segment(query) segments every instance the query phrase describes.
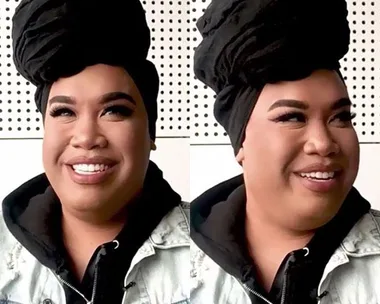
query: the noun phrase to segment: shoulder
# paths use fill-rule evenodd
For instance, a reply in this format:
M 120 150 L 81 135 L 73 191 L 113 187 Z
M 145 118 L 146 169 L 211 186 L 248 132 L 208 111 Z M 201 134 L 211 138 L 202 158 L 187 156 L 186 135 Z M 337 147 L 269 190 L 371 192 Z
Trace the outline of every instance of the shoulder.
M 190 204 L 185 202 L 181 202 L 178 206 L 174 207 L 164 218 L 163 221 L 173 226 L 173 228 L 176 227 L 180 227 L 185 233 L 189 234 L 190 232 L 189 219 L 190 221 Z
M 163 249 L 167 249 L 175 247 L 189 246 L 190 234 L 189 215 L 189 211 L 188 206 L 184 203 L 180 203 L 166 214 L 158 225 L 153 231 L 151 235 L 150 239 L 155 247 Z
M 252 303 L 240 284 L 234 277 L 226 272 L 192 241 L 190 243 L 190 274 L 191 278 L 190 285 L 190 293 L 191 303 L 199 304 L 204 303 Z
M 0 260 L 3 260 L 4 256 L 5 253 L 9 253 L 16 244 L 17 246 L 18 242 L 17 241 L 11 233 L 6 225 L 4 220 L 2 211 L 0 211 Z
M 370 217 L 373 223 L 373 226 L 371 226 L 372 230 L 372 233 L 378 241 L 380 247 L 380 212 L 379 210 L 371 209 L 368 213 L 368 217 Z
M 214 276 L 218 275 L 223 276 L 229 275 L 217 264 L 201 249 L 195 244 L 192 239 L 190 242 L 190 253 L 191 253 L 190 257 L 192 278 L 199 283 L 210 275 Z M 194 284 L 197 285 L 199 284 Z
M 345 254 L 349 256 L 359 258 L 371 255 L 380 256 L 380 212 L 376 210 L 371 209 L 360 218 L 344 239 L 341 246 Z
M 370 209 L 356 224 L 351 232 L 355 232 L 356 234 L 359 232 L 361 233 L 362 237 L 370 235 L 371 236 L 378 241 L 380 247 L 380 210 Z
M 371 209 L 369 212 L 369 216 L 370 214 L 377 223 L 379 226 L 380 220 L 380 211 L 375 209 Z
M 23 252 L 23 247 L 14 237 L 8 229 L 5 223 L 2 212 L 0 212 L 0 274 L 2 274 L 0 277 L 0 292 L 1 290 L 1 286 L 7 279 L 16 275 L 20 266 L 20 257 Z
M 191 287 L 194 292 L 197 288 L 202 288 L 206 287 L 209 288 L 213 288 L 212 285 L 216 288 L 215 284 L 223 282 L 227 279 L 232 277 L 226 272 L 216 263 L 202 250 L 191 239 L 190 246 L 190 262 L 192 283 Z M 207 281 L 207 286 L 202 286 L 206 283 Z
M 179 207 L 183 212 L 188 221 L 190 220 L 190 203 L 186 202 L 181 202 L 181 205 L 180 203 Z

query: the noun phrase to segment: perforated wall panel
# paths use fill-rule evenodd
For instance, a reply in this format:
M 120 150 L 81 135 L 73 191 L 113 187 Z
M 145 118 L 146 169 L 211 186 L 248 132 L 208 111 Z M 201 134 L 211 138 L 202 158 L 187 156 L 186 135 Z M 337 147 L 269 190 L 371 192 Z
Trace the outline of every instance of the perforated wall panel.
M 360 141 L 368 143 L 375 142 L 380 142 L 380 52 L 380 3 L 368 0 L 358 1 L 348 0 L 349 16 L 351 31 L 351 40 L 350 51 L 342 61 L 342 68 L 354 107 L 353 111 L 357 113 L 354 124 L 359 136 Z M 191 83 L 192 110 L 191 115 L 191 144 L 224 144 L 229 143 L 229 139 L 224 130 L 215 120 L 213 116 L 213 106 L 215 98 L 214 92 L 206 87 L 192 76 Z M 192 17 L 191 46 L 193 50 L 200 42 L 201 36 L 195 27 L 195 23 L 210 2 L 209 0 L 192 0 Z M 191 69 L 194 67 L 191 61 Z
M 190 1 L 172 0 L 158 1 L 150 0 L 142 2 L 147 14 L 147 18 L 152 34 L 152 44 L 149 57 L 155 64 L 160 76 L 160 91 L 158 99 L 159 115 L 157 126 L 157 137 L 188 137 L 190 125 L 190 64 L 191 57 L 190 42 L 190 31 L 191 27 L 190 12 Z M 35 88 L 18 75 L 13 65 L 12 59 L 11 32 L 11 19 L 19 0 L 1 0 L 0 11 L 0 138 L 38 138 L 43 136 L 42 129 L 41 115 L 37 112 L 34 101 Z
M 209 0 L 175 1 L 150 1 L 142 1 L 147 13 L 147 18 L 152 31 L 152 45 L 149 57 L 156 65 L 160 75 L 159 116 L 157 128 L 159 137 L 181 137 L 191 135 L 191 142 L 197 144 L 207 144 L 230 143 L 222 127 L 217 124 L 213 116 L 214 92 L 194 78 L 192 70 L 192 58 L 193 48 L 199 44 L 200 35 L 195 28 L 195 22 L 209 3 Z M 348 0 L 350 14 L 349 17 L 352 31 L 350 52 L 342 62 L 344 72 L 357 115 L 355 125 L 361 142 L 380 142 L 380 129 L 379 125 L 380 111 L 379 63 L 380 41 L 379 8 L 380 4 L 370 0 L 358 1 Z M 40 114 L 36 110 L 33 99 L 35 88 L 19 76 L 13 66 L 11 55 L 11 41 L 10 37 L 11 17 L 19 0 L 3 0 L 0 10 L 0 138 L 33 138 L 42 136 L 42 127 Z

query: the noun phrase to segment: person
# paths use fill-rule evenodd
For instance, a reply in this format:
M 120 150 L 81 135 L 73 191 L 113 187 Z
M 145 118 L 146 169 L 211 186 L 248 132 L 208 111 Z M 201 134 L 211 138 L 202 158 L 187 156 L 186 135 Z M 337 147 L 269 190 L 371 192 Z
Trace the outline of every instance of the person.
M 192 279 L 190 297 L 192 303 L 282 303 L 360 304 L 380 302 L 380 212 L 371 209 L 370 205 L 353 186 L 359 168 L 359 143 L 352 121 L 354 114 L 339 63 L 348 51 L 350 38 L 347 7 L 345 0 L 285 1 L 213 0 L 196 24 L 203 38 L 194 55 L 194 69 L 196 77 L 215 91 L 217 95 L 214 108 L 215 117 L 230 137 L 237 161 L 241 164 L 243 173 L 208 190 L 191 202 L 191 239 Z
M 24 0 L 19 3 L 12 20 L 13 58 L 18 72 L 36 86 L 35 98 L 38 109 L 42 112 L 44 125 L 43 156 L 44 173 L 28 181 L 7 196 L 3 202 L 0 224 L 0 303 L 140 303 L 188 303 L 189 294 L 189 207 L 164 179 L 162 171 L 149 159 L 151 150 L 155 149 L 155 124 L 157 116 L 158 75 L 154 65 L 146 59 L 150 44 L 150 33 L 141 3 L 137 0 L 78 1 L 74 0 Z

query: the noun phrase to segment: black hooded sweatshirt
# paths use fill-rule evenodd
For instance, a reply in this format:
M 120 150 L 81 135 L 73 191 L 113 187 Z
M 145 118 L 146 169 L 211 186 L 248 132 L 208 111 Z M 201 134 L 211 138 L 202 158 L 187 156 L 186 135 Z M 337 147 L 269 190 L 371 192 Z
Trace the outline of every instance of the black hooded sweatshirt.
M 125 276 L 130 266 L 131 261 L 136 252 L 149 237 L 151 233 L 168 212 L 181 203 L 181 198 L 164 179 L 161 171 L 154 163 L 150 162 L 142 191 L 139 197 L 128 205 L 126 224 L 114 240 L 119 242 L 118 249 L 113 241 L 103 244 L 97 248 L 88 264 L 85 274 L 81 282 L 75 278 L 68 264 L 68 256 L 62 240 L 61 231 L 61 221 L 62 211 L 60 201 L 50 185 L 46 175 L 42 174 L 30 180 L 8 195 L 3 202 L 3 214 L 5 222 L 9 230 L 20 243 L 42 264 L 51 269 L 63 280 L 62 284 L 66 295 L 67 303 L 74 304 L 83 304 L 87 302 L 74 288 L 84 295 L 87 300 L 93 299 L 93 304 L 108 303 L 121 303 L 124 291 L 130 288 L 135 288 L 135 281 L 126 286 L 123 285 Z
M 315 235 L 307 245 L 308 251 L 304 248 L 288 253 L 284 258 L 279 268 L 269 293 L 264 290 L 257 280 L 254 263 L 248 252 L 245 234 L 245 218 L 246 194 L 243 176 L 239 175 L 210 189 L 191 203 L 191 237 L 198 247 L 203 251 L 226 272 L 238 279 L 250 297 L 253 304 L 268 304 L 262 297 L 274 304 L 316 304 L 320 298 L 326 295 L 328 291 L 320 295 L 317 294 L 318 286 L 323 274 L 324 269 L 331 256 L 354 225 L 370 209 L 370 205 L 359 193 L 355 188 L 351 189 L 338 213 L 329 223 L 318 229 Z

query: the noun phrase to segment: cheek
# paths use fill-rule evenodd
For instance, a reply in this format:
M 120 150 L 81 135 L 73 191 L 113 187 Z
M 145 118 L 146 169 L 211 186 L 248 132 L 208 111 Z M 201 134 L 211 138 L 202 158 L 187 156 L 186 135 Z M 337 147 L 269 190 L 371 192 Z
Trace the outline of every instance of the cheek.
M 147 124 L 144 122 L 138 122 L 127 124 L 122 128 L 118 128 L 112 132 L 108 132 L 108 138 L 110 142 L 111 140 L 113 146 L 117 147 L 126 159 L 127 158 L 145 157 L 149 151 L 150 145 L 150 139 Z
M 55 127 L 45 127 L 44 132 L 43 143 L 42 147 L 43 157 L 43 162 L 45 167 L 51 165 L 56 162 L 57 162 L 60 156 L 63 152 L 67 144 L 66 143 L 67 141 L 63 132 L 58 131 Z
M 244 152 L 245 160 L 248 166 L 253 169 L 256 167 L 261 172 L 277 171 L 277 174 L 286 168 L 297 156 L 300 149 L 297 144 L 297 139 L 300 136 L 294 136 L 292 132 L 281 132 L 283 130 L 267 128 L 262 129 L 266 131 L 255 130 L 247 137 L 244 143 Z
M 343 154 L 347 159 L 349 163 L 351 168 L 357 170 L 357 168 L 359 164 L 360 150 L 358 138 L 356 132 L 353 130 L 348 131 L 350 132 L 340 134 L 340 136 L 337 136 L 341 150 Z

